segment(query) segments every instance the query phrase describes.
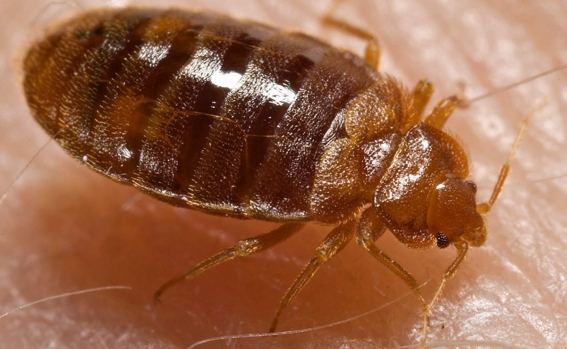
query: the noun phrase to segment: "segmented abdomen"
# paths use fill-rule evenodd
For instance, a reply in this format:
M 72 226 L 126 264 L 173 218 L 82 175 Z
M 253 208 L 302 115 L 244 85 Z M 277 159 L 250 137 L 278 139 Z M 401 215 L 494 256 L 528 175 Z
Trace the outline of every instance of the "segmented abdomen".
M 344 133 L 341 116 L 349 102 L 379 77 L 357 57 L 299 33 L 282 32 L 256 23 L 239 21 L 213 14 L 168 10 L 123 9 L 114 11 L 93 12 L 63 25 L 31 49 L 25 61 L 25 93 L 36 118 L 70 154 L 100 172 L 117 180 L 132 184 L 167 202 L 233 216 L 280 220 L 309 219 L 309 198 L 318 157 L 324 146 Z

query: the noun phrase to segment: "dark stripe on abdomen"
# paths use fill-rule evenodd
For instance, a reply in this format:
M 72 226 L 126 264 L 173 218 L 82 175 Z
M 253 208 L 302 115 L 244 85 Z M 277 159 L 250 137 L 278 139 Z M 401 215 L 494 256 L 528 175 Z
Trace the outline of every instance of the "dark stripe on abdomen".
M 266 40 L 254 50 L 243 74 L 228 95 L 221 109 L 221 118 L 216 120 L 213 125 L 205 146 L 202 151 L 192 182 L 191 190 L 196 200 L 206 203 L 212 207 L 238 207 L 244 209 L 248 206 L 248 191 L 273 139 L 275 129 L 286 113 L 290 105 L 294 100 L 302 81 L 310 69 L 323 55 L 322 51 L 318 56 L 306 57 L 304 53 L 318 43 L 312 39 L 304 37 L 291 37 L 287 34 L 280 32 Z
M 26 75 L 25 86 L 28 101 L 39 122 L 53 134 L 60 130 L 62 138 L 58 142 L 77 159 L 85 159 L 92 168 L 115 179 L 132 184 L 164 201 L 241 217 L 256 217 L 273 220 L 307 219 L 309 214 L 308 200 L 323 137 L 337 116 L 342 114 L 352 99 L 376 80 L 379 76 L 359 58 L 302 34 L 282 32 L 256 23 L 239 21 L 209 13 L 129 9 L 92 13 L 69 24 L 30 51 L 25 63 L 35 75 Z M 38 64 L 37 59 L 48 52 L 49 60 Z
M 229 54 L 235 50 L 245 53 L 249 52 L 267 36 L 271 34 L 270 30 L 217 17 L 215 21 L 204 27 L 197 38 L 194 52 L 187 57 L 187 61 L 172 77 L 168 86 L 156 100 L 156 106 L 150 120 L 142 145 L 142 154 L 135 183 L 143 188 L 149 189 L 154 188 L 167 191 L 173 196 L 182 200 L 195 201 L 191 185 L 201 152 L 207 145 L 207 139 L 211 126 L 218 119 L 219 109 L 230 90 L 230 86 L 223 86 L 219 81 L 224 75 L 223 67 L 227 64 L 237 71 L 245 69 L 246 57 L 242 57 L 238 60 L 227 61 Z M 243 50 L 241 46 L 252 47 Z
M 321 151 L 320 146 L 324 136 L 334 120 L 348 105 L 352 99 L 376 81 L 378 75 L 353 54 L 325 46 L 327 50 L 323 59 L 310 71 L 292 105 L 276 129 L 274 141 L 271 145 L 266 159 L 262 164 L 256 182 L 251 190 L 250 215 L 257 217 L 269 216 L 274 220 L 293 220 L 308 219 L 310 215 L 309 206 L 309 199 L 313 184 L 314 177 Z

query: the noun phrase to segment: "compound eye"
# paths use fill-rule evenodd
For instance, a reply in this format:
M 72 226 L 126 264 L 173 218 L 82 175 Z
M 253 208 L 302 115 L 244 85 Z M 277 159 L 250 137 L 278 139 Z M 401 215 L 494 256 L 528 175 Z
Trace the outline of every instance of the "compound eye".
M 436 236 L 437 242 L 437 246 L 442 249 L 448 247 L 449 243 L 448 237 L 443 233 L 442 232 L 438 232 Z
M 469 180 L 470 181 L 465 181 L 466 184 L 470 186 L 475 194 L 476 194 L 477 190 L 477 186 L 474 182 Z

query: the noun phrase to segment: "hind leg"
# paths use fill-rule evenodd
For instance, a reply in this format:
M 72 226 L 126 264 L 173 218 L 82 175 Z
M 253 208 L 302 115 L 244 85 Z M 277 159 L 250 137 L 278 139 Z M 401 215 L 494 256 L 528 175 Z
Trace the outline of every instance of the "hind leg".
M 154 299 L 158 301 L 163 293 L 172 286 L 183 281 L 191 279 L 205 271 L 237 257 L 243 257 L 252 255 L 261 252 L 274 246 L 284 241 L 300 230 L 305 225 L 300 223 L 286 223 L 268 233 L 255 237 L 239 241 L 237 244 L 214 255 L 203 261 L 187 271 L 186 273 L 178 277 L 172 279 L 163 284 L 154 294 Z
M 335 0 L 327 14 L 322 19 L 322 23 L 327 26 L 335 28 L 355 37 L 365 41 L 366 45 L 364 57 L 366 63 L 377 70 L 379 69 L 381 51 L 379 43 L 376 37 L 372 34 L 365 30 L 343 21 L 335 18 L 333 16 L 340 4 L 344 0 Z

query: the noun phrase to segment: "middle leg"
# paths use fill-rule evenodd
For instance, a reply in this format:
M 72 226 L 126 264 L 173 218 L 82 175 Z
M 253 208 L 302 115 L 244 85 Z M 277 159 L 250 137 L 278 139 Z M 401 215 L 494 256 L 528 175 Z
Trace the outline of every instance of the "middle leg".
M 277 309 L 272 323 L 268 332 L 274 332 L 280 316 L 283 311 L 291 302 L 296 296 L 312 278 L 322 264 L 328 261 L 344 248 L 352 238 L 354 234 L 356 220 L 351 221 L 340 225 L 332 230 L 325 239 L 316 249 L 315 255 L 311 261 L 304 268 L 294 282 L 286 292 Z

